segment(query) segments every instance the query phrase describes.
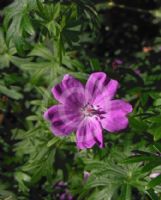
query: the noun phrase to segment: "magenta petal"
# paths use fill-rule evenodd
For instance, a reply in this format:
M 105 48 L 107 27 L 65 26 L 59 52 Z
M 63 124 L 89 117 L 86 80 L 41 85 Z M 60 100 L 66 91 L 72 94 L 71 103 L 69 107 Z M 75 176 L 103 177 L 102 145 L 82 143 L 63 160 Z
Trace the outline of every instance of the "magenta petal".
M 91 148 L 95 144 L 97 143 L 101 149 L 102 146 L 103 148 L 103 142 L 102 129 L 99 122 L 94 118 L 87 118 L 82 121 L 77 130 L 76 136 L 77 144 L 78 148 L 83 149 L 87 148 Z
M 79 89 L 75 89 L 77 90 L 71 92 L 71 94 L 69 94 L 66 98 L 65 100 L 64 98 L 64 105 L 69 108 L 73 108 L 72 109 L 80 111 L 82 107 L 84 107 L 86 104 L 85 99 L 84 90 L 82 90 L 78 88 Z
M 109 110 L 112 111 L 123 110 L 121 111 L 125 112 L 125 114 L 131 113 L 133 109 L 132 110 L 132 105 L 129 103 L 123 100 L 119 99 L 117 100 L 112 100 L 110 101 L 110 105 Z
M 103 128 L 110 132 L 116 132 L 126 128 L 128 125 L 128 121 L 127 114 L 131 112 L 132 112 L 132 106 L 128 103 L 122 100 L 113 100 L 110 102 L 110 106 L 109 106 L 107 111 L 106 109 L 107 115 L 106 113 L 102 119 L 101 118 L 101 123 Z
M 110 80 L 109 82 L 104 89 L 101 94 L 102 95 L 97 96 L 95 100 L 94 99 L 94 104 L 97 105 L 103 106 L 101 105 L 106 104 L 107 104 L 108 101 L 112 99 L 115 95 L 119 86 L 119 85 L 118 81 L 114 80 Z
M 109 112 L 104 119 L 101 120 L 102 127 L 108 131 L 111 132 L 116 132 L 126 128 L 128 125 L 128 119 L 122 112 L 114 111 L 116 112 L 112 111 L 114 112 Z
M 93 103 L 94 99 L 98 96 L 101 95 L 104 89 L 107 85 L 109 81 L 109 80 L 106 75 L 105 73 L 101 72 L 95 72 L 97 73 L 92 73 L 89 78 L 86 84 L 85 90 L 85 94 L 88 102 Z
M 52 130 L 53 134 L 63 136 L 63 135 L 67 135 L 74 131 L 76 131 L 77 128 L 80 123 L 81 119 L 81 117 L 80 113 L 76 111 L 71 108 L 66 107 L 62 105 L 56 105 L 49 108 L 44 114 L 44 118 L 49 121 L 50 121 L 51 125 L 51 132 Z
M 108 96 L 111 100 L 115 95 L 116 93 L 119 86 L 119 85 L 118 81 L 114 80 L 111 79 L 109 83 L 108 84 L 107 89 L 106 87 L 104 91 L 106 94 L 106 91 Z
M 56 85 L 56 86 L 52 88 L 52 93 L 56 100 L 57 100 L 61 103 L 64 103 L 71 94 L 78 94 L 79 92 L 79 95 L 84 96 L 84 88 L 82 84 L 76 79 L 70 75 L 66 74 L 68 75 L 65 75 L 61 83 Z

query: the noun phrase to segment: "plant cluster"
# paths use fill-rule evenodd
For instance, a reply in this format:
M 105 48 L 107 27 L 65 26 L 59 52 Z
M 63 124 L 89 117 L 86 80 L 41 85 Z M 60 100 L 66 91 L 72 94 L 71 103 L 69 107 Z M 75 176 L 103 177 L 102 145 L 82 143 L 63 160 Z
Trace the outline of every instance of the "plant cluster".
M 161 200 L 161 83 L 161 28 L 160 24 L 161 9 L 159 1 L 149 1 L 137 2 L 122 1 L 58 0 L 11 0 L 0 2 L 0 164 L 0 200 L 56 200 L 61 199 L 68 200 L 72 199 L 107 200 Z M 67 137 L 58 137 L 52 134 L 49 128 L 49 123 L 44 120 L 43 114 L 50 106 L 58 104 L 51 94 L 51 88 L 56 84 L 60 83 L 65 74 L 70 74 L 85 84 L 91 73 L 101 71 L 119 82 L 121 86 L 115 98 L 128 101 L 133 107 L 133 111 L 129 116 L 129 127 L 121 132 L 110 133 L 104 129 L 104 148 L 100 149 L 97 145 L 90 149 L 78 150 L 75 144 L 76 137 L 74 132 Z M 86 172 L 89 177 L 83 177 Z

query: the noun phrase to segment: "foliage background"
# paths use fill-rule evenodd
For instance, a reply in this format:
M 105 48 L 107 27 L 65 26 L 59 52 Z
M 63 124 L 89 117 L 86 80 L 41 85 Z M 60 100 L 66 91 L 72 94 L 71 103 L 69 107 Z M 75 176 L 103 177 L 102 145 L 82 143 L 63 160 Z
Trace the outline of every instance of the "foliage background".
M 0 140 L 0 199 L 11 200 L 31 200 L 52 200 L 64 198 L 68 200 L 71 194 L 73 199 L 110 200 L 161 200 L 161 87 L 161 4 L 159 0 L 137 0 L 133 1 L 123 0 L 108 1 L 70 0 L 63 0 L 59 1 L 53 0 L 0 0 L 0 7 Z M 97 146 L 92 149 L 80 151 L 76 148 L 74 132 L 69 138 L 57 138 L 50 133 L 48 124 L 43 119 L 42 115 L 46 108 L 56 103 L 50 93 L 50 88 L 66 73 L 72 74 L 83 82 L 85 82 L 89 74 L 95 71 L 104 71 L 112 78 L 119 80 L 121 84 L 117 97 L 125 99 L 132 103 L 134 110 L 129 119 L 129 128 L 120 133 L 111 134 L 104 132 L 105 147 L 102 151 Z M 86 182 L 83 176 L 86 171 L 91 174 Z M 64 181 L 67 185 L 59 187 L 56 186 L 60 181 Z

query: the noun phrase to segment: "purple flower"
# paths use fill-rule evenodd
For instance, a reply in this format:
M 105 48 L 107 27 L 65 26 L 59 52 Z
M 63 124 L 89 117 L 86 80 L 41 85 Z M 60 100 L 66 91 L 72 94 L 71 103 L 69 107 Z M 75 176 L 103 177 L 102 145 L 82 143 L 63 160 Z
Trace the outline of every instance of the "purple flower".
M 56 183 L 55 186 L 56 189 L 61 189 L 66 187 L 67 185 L 67 183 L 63 181 L 60 181 Z
M 73 199 L 72 195 L 66 192 L 65 192 L 61 194 L 59 198 L 61 200 L 73 200 Z
M 135 69 L 134 72 L 138 75 L 139 75 L 140 77 L 141 73 L 139 69 Z
M 87 171 L 84 171 L 84 182 L 86 182 L 91 174 Z
M 114 61 L 113 59 L 112 66 L 113 70 L 117 69 L 119 66 L 123 64 L 123 61 L 119 59 L 115 59 Z
M 149 177 L 151 178 L 155 178 L 161 174 L 158 172 L 154 172 L 152 173 L 151 173 Z
M 61 83 L 52 88 L 52 93 L 54 96 L 60 103 L 59 105 L 55 105 L 49 108 L 44 114 L 44 118 L 51 122 L 51 131 L 57 136 L 67 136 L 72 132 L 76 132 L 76 137 L 77 147 L 81 149 L 90 148 L 97 143 L 101 149 L 103 146 L 103 142 L 102 129 L 105 129 L 110 132 L 116 132 L 126 128 L 128 125 L 128 121 L 127 114 L 132 112 L 132 106 L 128 103 L 123 100 L 112 100 L 120 84 L 115 80 L 111 80 L 107 77 L 105 73 L 101 72 L 97 72 L 91 74 L 85 86 L 81 84 L 78 80 L 74 78 L 70 75 L 65 75 Z
M 73 200 L 73 198 L 69 191 L 68 190 L 68 186 L 67 182 L 61 181 L 60 181 L 56 183 L 54 188 L 56 189 L 56 196 L 61 200 Z

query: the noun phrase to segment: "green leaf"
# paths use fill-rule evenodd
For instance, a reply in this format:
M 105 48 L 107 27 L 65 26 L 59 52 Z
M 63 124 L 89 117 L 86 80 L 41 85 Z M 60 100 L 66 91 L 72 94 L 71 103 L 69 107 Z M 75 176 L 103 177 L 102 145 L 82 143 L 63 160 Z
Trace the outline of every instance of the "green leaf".
M 161 125 L 160 127 L 156 128 L 153 133 L 154 133 L 154 140 L 157 141 L 161 139 Z
M 99 59 L 94 59 L 96 58 L 92 59 L 91 58 L 90 63 L 91 67 L 93 71 L 99 71 L 100 69 L 100 64 L 98 60 Z
M 146 192 L 150 197 L 152 200 L 159 200 L 159 199 L 156 193 L 155 193 L 153 189 L 150 189 L 147 191 Z
M 55 19 L 60 16 L 61 4 L 60 3 L 56 3 L 54 6 L 54 19 Z
M 41 70 L 42 70 L 46 68 L 47 69 L 52 67 L 52 63 L 47 61 L 48 62 L 43 62 L 45 61 L 41 62 L 29 62 L 22 64 L 19 66 L 22 70 L 26 70 L 33 74 L 34 73 L 32 72 L 37 70 L 38 73 L 40 69 Z
M 154 146 L 155 149 L 161 153 L 161 144 L 160 143 L 156 143 Z
M 125 163 L 133 163 L 145 161 L 151 161 L 155 160 L 155 157 L 153 156 L 133 156 L 131 157 L 130 157 L 122 162 Z
M 161 127 L 160 123 L 158 123 L 160 124 L 157 123 L 153 124 L 153 125 L 149 130 L 150 133 L 154 136 L 154 140 L 157 141 L 161 139 Z
M 46 15 L 45 10 L 43 4 L 40 0 L 36 0 L 39 11 L 39 15 L 43 18 L 47 18 Z
M 4 55 L 0 55 L 0 67 L 1 69 L 5 67 L 9 67 L 10 63 L 10 56 L 7 54 L 2 54 Z
M 50 61 L 54 60 L 54 57 L 52 52 L 42 44 L 37 44 L 39 45 L 35 45 L 34 49 L 29 53 L 29 56 L 37 56 L 46 60 L 50 60 Z
M 23 172 L 18 171 L 18 172 L 15 173 L 15 178 L 19 185 L 19 188 L 24 192 L 29 191 L 29 189 L 25 184 L 25 182 L 30 182 L 31 178 L 29 175 Z
M 9 191 L 8 186 L 8 184 L 7 184 L 3 181 L 4 182 L 0 182 L 0 199 L 3 200 L 17 200 L 17 197 L 16 196 L 13 192 Z
M 158 157 L 158 161 L 157 158 L 155 160 L 151 161 L 142 168 L 142 172 L 145 173 L 145 172 L 149 172 L 156 167 L 161 165 L 161 158 Z
M 161 98 L 159 98 L 155 100 L 154 105 L 157 106 L 161 106 Z
M 22 20 L 23 28 L 28 34 L 33 35 L 35 34 L 35 31 L 31 23 L 31 21 L 29 17 L 29 14 L 27 14 L 23 16 Z
M 129 120 L 130 124 L 132 128 L 138 131 L 145 131 L 147 128 L 148 127 L 146 123 L 142 120 L 138 118 L 134 117 L 130 117 Z
M 147 187 L 149 188 L 153 188 L 158 185 L 161 185 L 161 173 L 160 175 L 150 181 Z
M 31 60 L 31 58 L 23 58 L 15 56 L 12 56 L 10 59 L 10 60 L 14 65 L 19 66 L 23 64 L 29 63 Z
M 22 99 L 23 97 L 23 95 L 15 90 L 13 89 L 9 89 L 5 86 L 0 85 L 0 92 L 11 98 L 15 99 L 16 100 Z
M 56 137 L 52 138 L 47 144 L 47 147 L 50 147 L 54 145 L 61 140 L 59 139 L 61 138 Z
M 26 120 L 33 121 L 37 121 L 39 118 L 35 115 L 33 115 L 28 117 L 27 116 Z
M 131 200 L 131 186 L 127 184 L 122 186 L 121 196 L 119 200 Z
M 4 36 L 4 31 L 1 27 L 0 30 L 0 48 L 1 46 L 0 50 L 0 54 L 3 54 L 7 49 L 7 48 Z
M 7 6 L 4 10 L 4 25 L 6 33 L 6 40 L 8 44 L 11 40 L 16 46 L 16 50 L 17 49 L 19 53 L 22 53 L 27 46 L 29 46 L 29 42 L 26 40 L 30 38 L 28 38 L 28 34 L 33 35 L 34 35 L 35 31 L 33 28 L 32 23 L 33 18 L 32 20 L 30 13 L 32 12 L 33 14 L 36 8 L 36 0 L 15 0 Z

